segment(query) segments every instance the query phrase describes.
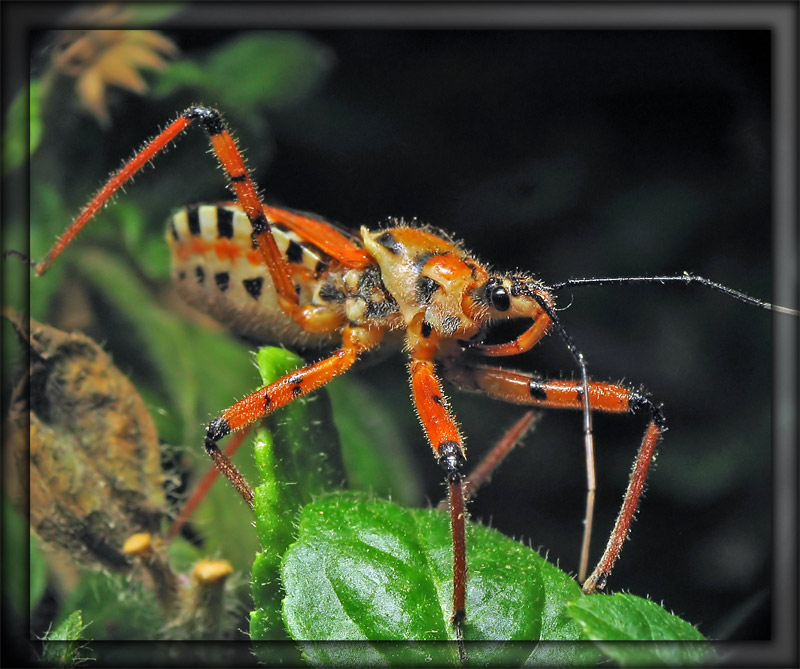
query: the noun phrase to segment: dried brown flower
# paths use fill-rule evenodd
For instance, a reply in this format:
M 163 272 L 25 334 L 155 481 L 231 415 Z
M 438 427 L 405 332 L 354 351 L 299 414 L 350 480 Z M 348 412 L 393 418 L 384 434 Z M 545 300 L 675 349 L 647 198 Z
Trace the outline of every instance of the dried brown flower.
M 117 5 L 102 5 L 81 13 L 80 18 L 85 24 L 101 26 L 99 30 L 63 30 L 58 33 L 53 51 L 50 75 L 75 79 L 74 88 L 80 104 L 96 118 L 101 125 L 107 126 L 110 122 L 107 95 L 108 87 L 115 86 L 139 94 L 146 93 L 147 84 L 142 75 L 142 70 L 162 70 L 168 65 L 167 58 L 174 57 L 178 52 L 177 46 L 160 32 L 149 30 L 105 29 L 125 24 L 127 13 Z M 76 24 L 77 18 L 73 17 L 72 22 Z
M 123 542 L 136 531 L 157 530 L 166 511 L 157 432 L 146 405 L 133 386 L 95 342 L 82 334 L 68 334 L 5 309 L 3 314 L 11 321 L 21 340 L 30 346 L 30 369 L 12 393 L 8 435 L 21 483 L 27 479 L 28 457 L 24 447 L 29 444 L 30 516 L 31 527 L 44 542 L 70 555 L 79 565 L 92 564 L 118 570 L 127 569 L 131 563 L 122 550 Z

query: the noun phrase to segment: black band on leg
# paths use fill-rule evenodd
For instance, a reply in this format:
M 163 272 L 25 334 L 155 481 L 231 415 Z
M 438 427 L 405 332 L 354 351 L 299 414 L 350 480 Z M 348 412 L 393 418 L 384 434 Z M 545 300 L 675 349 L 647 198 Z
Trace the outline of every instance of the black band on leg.
M 199 120 L 202 124 L 207 133 L 211 136 L 217 135 L 221 133 L 226 129 L 220 112 L 215 109 L 197 106 L 187 109 L 182 115 L 186 118 L 192 120 Z
M 661 406 L 654 403 L 650 395 L 641 390 L 636 390 L 630 392 L 629 405 L 632 411 L 637 412 L 645 409 L 650 415 L 653 422 L 659 429 L 662 433 L 666 430 L 666 420 L 662 410 Z
M 461 470 L 465 463 L 465 459 L 461 447 L 455 442 L 451 441 L 447 441 L 439 444 L 438 455 L 438 463 L 445 471 L 448 483 L 456 483 L 462 480 Z
M 230 426 L 226 420 L 222 418 L 215 419 L 208 425 L 204 444 L 207 451 L 218 450 L 216 443 L 231 432 Z
M 229 424 L 224 418 L 217 418 L 208 425 L 204 443 L 205 449 L 219 471 L 227 477 L 246 503 L 253 509 L 254 497 L 252 489 L 232 461 L 217 447 L 217 442 L 232 431 Z

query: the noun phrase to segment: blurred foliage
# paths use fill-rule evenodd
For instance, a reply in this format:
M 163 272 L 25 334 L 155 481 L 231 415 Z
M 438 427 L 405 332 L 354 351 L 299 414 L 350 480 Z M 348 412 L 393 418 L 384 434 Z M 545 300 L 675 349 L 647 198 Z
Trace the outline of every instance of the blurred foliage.
M 315 40 L 301 34 L 275 33 L 271 34 L 249 34 L 230 41 L 225 48 L 211 52 L 207 58 L 195 62 L 186 60 L 175 64 L 158 81 L 154 94 L 159 97 L 165 97 L 183 88 L 201 89 L 207 100 L 236 100 L 237 106 L 245 110 L 255 107 L 280 108 L 290 107 L 309 97 L 324 78 L 332 65 L 332 54 Z M 241 85 L 243 79 L 247 80 L 247 87 Z
M 27 163 L 28 159 L 38 148 L 42 133 L 40 113 L 41 95 L 41 84 L 37 81 L 31 81 L 27 90 L 20 91 L 12 101 L 9 107 L 3 134 L 2 169 L 3 175 Z
M 95 641 L 114 640 L 145 640 L 162 638 L 165 621 L 164 613 L 158 606 L 155 595 L 145 581 L 120 574 L 87 570 L 80 573 L 80 578 L 71 590 L 63 594 L 60 599 L 62 612 L 80 611 L 86 627 L 84 638 Z M 58 625 L 66 614 L 62 613 L 55 619 Z M 57 583 L 62 589 L 65 583 Z
M 491 264 L 534 271 L 548 281 L 580 276 L 696 271 L 764 298 L 770 293 L 770 184 L 763 167 L 769 164 L 768 44 L 759 34 L 651 33 L 337 31 L 310 35 L 289 32 L 167 31 L 182 52 L 164 70 L 143 73 L 148 89 L 141 98 L 116 87 L 108 90 L 110 124 L 102 129 L 80 106 L 72 89 L 57 88 L 44 98 L 18 93 L 4 129 L 4 170 L 14 178 L 30 150 L 30 255 L 39 259 L 110 171 L 187 105 L 198 101 L 222 109 L 268 196 L 345 222 L 374 226 L 388 215 L 416 216 L 454 232 Z M 704 620 L 709 635 L 728 613 L 750 607 L 750 594 L 769 585 L 770 431 L 769 320 L 716 296 L 654 288 L 591 291 L 562 296 L 563 320 L 589 359 L 595 377 L 644 383 L 665 406 L 670 427 L 638 521 L 610 585 L 647 593 L 693 620 Z M 201 446 L 206 421 L 260 383 L 246 345 L 181 304 L 169 288 L 163 223 L 171 207 L 230 198 L 200 131 L 192 128 L 176 149 L 166 152 L 91 223 L 46 276 L 31 282 L 30 313 L 65 330 L 81 329 L 103 345 L 146 400 L 159 430 L 172 503 L 177 505 L 208 465 Z M 410 504 L 440 498 L 441 483 L 410 407 L 403 365 L 396 360 L 331 383 L 334 412 L 351 486 Z M 568 569 L 578 554 L 584 500 L 579 416 L 546 416 L 530 443 L 469 508 L 511 536 L 532 536 Z M 64 575 L 53 571 L 30 621 L 35 634 L 80 608 L 92 639 L 146 638 L 159 633 L 160 614 L 148 610 L 149 595 L 105 574 Z M 258 544 L 250 513 L 229 485 L 216 484 L 187 535 L 170 546 L 170 558 L 182 574 L 201 555 L 227 558 L 241 575 L 249 573 Z M 639 422 L 595 416 L 599 482 L 596 551 L 613 519 L 641 428 Z M 478 458 L 519 411 L 484 399 L 458 394 L 452 399 L 474 458 Z M 574 371 L 559 344 L 548 342 L 513 365 L 567 378 Z M 28 240 L 23 210 L 12 210 L 4 222 L 4 241 L 23 251 Z M 747 638 L 769 638 L 769 599 L 734 633 Z M 242 630 L 251 606 L 247 582 L 232 584 Z M 25 307 L 24 281 L 5 281 L 5 302 Z M 31 141 L 20 140 L 18 117 L 31 107 Z M 235 460 L 252 481 L 256 470 L 246 447 Z M 32 92 L 41 84 L 45 66 L 34 62 Z M 46 54 L 53 38 L 44 34 L 33 49 Z M 13 354 L 13 338 L 3 337 L 4 355 Z
M 65 31 L 64 37 L 54 50 L 56 54 L 51 72 L 75 80 L 74 86 L 77 99 L 81 107 L 92 114 L 101 126 L 107 126 L 110 122 L 110 114 L 107 101 L 108 91 L 111 86 L 139 94 L 147 92 L 147 84 L 142 75 L 143 70 L 162 70 L 167 67 L 167 57 L 175 57 L 177 50 L 172 42 L 157 32 L 144 30 L 92 30 L 88 31 Z M 47 84 L 54 85 L 50 80 Z
M 30 609 L 38 603 L 44 592 L 47 580 L 47 567 L 35 537 L 30 534 L 28 521 L 17 509 L 10 499 L 4 496 L 2 516 L 3 538 L 7 545 L 23 550 L 27 542 L 30 546 L 30 567 L 15 560 L 9 560 L 6 564 L 6 577 L 3 582 L 3 597 L 7 600 L 13 615 L 22 620 L 26 618 Z
M 335 379 L 327 386 L 333 408 L 333 421 L 339 434 L 350 489 L 368 492 L 384 497 L 391 497 L 396 501 L 410 506 L 418 503 L 421 498 L 420 486 L 416 476 L 415 467 L 404 440 L 395 412 L 391 411 L 388 403 L 378 400 L 366 387 L 350 377 L 346 376 Z M 368 411 L 356 410 L 360 407 L 369 407 Z

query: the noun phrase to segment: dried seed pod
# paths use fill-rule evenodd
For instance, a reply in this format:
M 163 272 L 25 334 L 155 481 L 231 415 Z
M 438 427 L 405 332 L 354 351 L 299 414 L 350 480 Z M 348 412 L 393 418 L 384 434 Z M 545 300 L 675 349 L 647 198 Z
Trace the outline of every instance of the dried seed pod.
M 139 560 L 151 578 L 154 591 L 164 612 L 171 615 L 177 606 L 179 585 L 177 576 L 173 571 L 163 551 L 163 543 L 154 539 L 150 533 L 141 532 L 131 536 L 123 543 L 122 552 Z
M 121 549 L 125 540 L 136 531 L 156 531 L 166 511 L 157 430 L 144 402 L 133 386 L 95 342 L 81 334 L 70 334 L 26 318 L 10 310 L 3 310 L 30 354 L 30 367 L 12 393 L 9 422 L 9 434 L 20 483 L 28 480 L 28 458 L 24 448 L 29 442 L 30 526 L 46 543 L 71 555 L 75 562 L 118 570 L 127 569 L 131 563 Z
M 233 566 L 225 559 L 201 559 L 195 563 L 186 587 L 181 594 L 180 612 L 164 632 L 168 638 L 201 640 L 217 640 L 226 638 L 230 635 L 232 612 L 226 603 L 226 585 L 229 576 L 233 571 Z

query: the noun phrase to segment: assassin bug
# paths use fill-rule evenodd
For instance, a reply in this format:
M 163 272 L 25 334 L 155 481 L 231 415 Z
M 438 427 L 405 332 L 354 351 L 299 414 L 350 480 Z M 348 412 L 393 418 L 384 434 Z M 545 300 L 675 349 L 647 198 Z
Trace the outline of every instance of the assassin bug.
M 218 447 L 218 441 L 348 371 L 363 354 L 379 346 L 384 338 L 401 340 L 409 357 L 409 373 L 413 402 L 448 489 L 453 547 L 452 623 L 460 640 L 466 614 L 466 570 L 464 468 L 466 457 L 462 436 L 442 389 L 441 377 L 462 389 L 478 391 L 496 399 L 536 407 L 581 410 L 587 467 L 586 515 L 579 576 L 586 594 L 603 588 L 627 536 L 657 445 L 666 429 L 661 407 L 644 390 L 591 380 L 585 357 L 562 325 L 555 310 L 555 294 L 562 289 L 592 284 L 695 282 L 752 305 L 795 316 L 795 310 L 777 307 L 696 275 L 574 279 L 549 286 L 525 273 L 499 273 L 483 265 L 443 232 L 397 222 L 375 231 L 363 227 L 357 236 L 313 216 L 263 204 L 240 153 L 219 112 L 197 105 L 186 110 L 113 175 L 36 267 L 37 276 L 44 273 L 74 237 L 115 192 L 195 121 L 202 126 L 237 198 L 233 203 L 187 207 L 172 216 L 167 234 L 173 258 L 173 277 L 185 298 L 250 338 L 323 347 L 339 344 L 333 353 L 236 402 L 207 426 L 204 447 L 220 471 L 225 474 L 250 506 L 254 497 L 246 480 Z M 620 511 L 602 558 L 588 577 L 588 557 L 595 493 L 592 411 L 645 414 L 647 423 Z M 487 364 L 485 358 L 516 356 L 531 349 L 552 330 L 569 350 L 579 372 L 578 380 L 552 380 Z M 484 343 L 483 337 L 494 321 L 517 318 L 529 322 L 523 333 L 504 343 Z

